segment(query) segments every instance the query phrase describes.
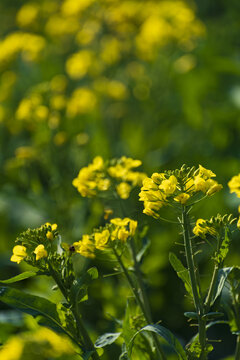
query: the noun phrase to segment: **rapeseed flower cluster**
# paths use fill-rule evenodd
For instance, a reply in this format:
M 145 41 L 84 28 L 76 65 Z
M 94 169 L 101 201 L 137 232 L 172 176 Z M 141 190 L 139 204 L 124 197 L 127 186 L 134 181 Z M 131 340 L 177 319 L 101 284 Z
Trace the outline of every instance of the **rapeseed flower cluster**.
M 233 176 L 231 180 L 228 182 L 229 190 L 230 188 L 230 193 L 235 193 L 239 199 L 240 197 L 240 174 Z M 237 224 L 238 229 L 240 230 L 240 215 L 239 217 Z M 240 206 L 239 204 L 238 210 L 239 214 L 240 214 Z
M 71 249 L 85 257 L 90 258 L 95 258 L 97 250 L 104 251 L 120 245 L 124 245 L 129 238 L 133 237 L 136 231 L 137 225 L 137 221 L 133 220 L 129 218 L 114 218 L 110 220 L 110 223 L 105 226 L 95 230 L 91 235 L 83 235 L 80 241 L 74 243 L 70 248 Z
M 11 261 L 19 264 L 23 260 L 24 260 L 32 265 L 36 265 L 42 259 L 47 258 L 49 254 L 53 251 L 55 245 L 53 243 L 55 239 L 57 239 L 58 235 L 57 228 L 57 224 L 47 223 L 38 228 L 33 230 L 29 229 L 21 234 L 16 240 L 17 244 L 13 249 L 13 254 L 11 257 Z M 38 265 L 41 266 L 41 264 Z
M 230 226 L 232 223 L 236 221 L 236 218 L 233 218 L 232 214 L 228 215 L 226 214 L 223 216 L 219 214 L 217 216 L 213 217 L 212 216 L 209 220 L 203 219 L 201 218 L 196 221 L 196 225 L 194 226 L 193 231 L 194 235 L 201 237 L 202 239 L 206 239 L 206 235 L 210 235 L 214 237 L 219 237 L 223 234 L 223 230 Z
M 115 191 L 120 198 L 124 199 L 128 198 L 133 187 L 142 185 L 142 180 L 146 177 L 146 173 L 135 171 L 135 169 L 141 165 L 141 161 L 128 158 L 124 156 L 117 160 L 111 160 L 110 163 L 105 162 L 100 155 L 94 158 L 93 162 L 86 167 L 83 167 L 79 172 L 78 177 L 73 180 L 73 187 L 74 185 L 83 197 L 92 197 L 102 192 L 109 190 Z
M 229 190 L 230 188 L 230 193 L 235 193 L 239 199 L 240 197 L 240 174 L 237 175 L 232 177 L 232 179 L 228 182 Z
M 144 201 L 144 208 L 143 213 L 144 213 L 155 218 L 160 218 L 159 212 L 160 208 L 167 205 L 170 205 L 175 207 L 180 204 L 183 205 L 188 205 L 196 199 L 196 195 L 210 196 L 222 189 L 222 185 L 217 183 L 217 181 L 212 179 L 216 176 L 211 170 L 206 169 L 200 165 L 197 169 L 193 168 L 187 168 L 184 164 L 180 170 L 171 171 L 167 171 L 160 173 L 153 173 L 151 178 L 145 178 L 139 195 L 140 197 L 140 201 Z

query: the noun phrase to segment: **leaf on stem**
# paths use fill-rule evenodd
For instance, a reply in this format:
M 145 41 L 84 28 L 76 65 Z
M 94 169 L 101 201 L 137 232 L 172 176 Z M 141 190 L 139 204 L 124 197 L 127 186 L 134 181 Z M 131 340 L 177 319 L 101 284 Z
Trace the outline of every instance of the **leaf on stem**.
M 111 344 L 114 343 L 121 334 L 121 332 L 116 332 L 118 333 L 106 333 L 102 335 L 96 340 L 95 345 L 94 343 L 95 348 L 101 348 Z
M 176 272 L 178 276 L 183 282 L 187 291 L 191 297 L 193 297 L 192 292 L 190 277 L 188 271 L 183 265 L 181 261 L 179 260 L 175 254 L 170 252 L 169 256 L 169 260 L 173 268 Z
M 169 330 L 162 326 L 160 325 L 156 324 L 154 325 L 149 325 L 145 326 L 134 334 L 132 341 L 133 342 L 136 336 L 140 333 L 144 331 L 152 332 L 155 333 L 164 339 L 168 344 L 171 349 L 177 354 L 179 359 L 182 360 L 187 360 L 187 356 L 184 349 L 183 348 L 179 341 Z
M 68 330 L 68 324 L 65 318 L 65 321 L 63 324 L 59 315 L 60 309 L 58 309 L 56 304 L 44 298 L 29 294 L 19 290 L 7 287 L 0 287 L 0 300 L 8 305 L 13 307 L 21 311 L 29 314 L 37 318 L 38 322 L 42 325 L 49 327 L 55 331 L 69 335 Z M 72 323 L 70 331 L 72 331 L 74 326 Z M 68 310 L 62 306 L 66 311 Z
M 141 249 L 138 253 L 136 257 L 137 262 L 140 263 L 143 257 L 150 246 L 151 244 L 151 242 L 147 237 L 146 240 Z M 143 240 L 145 240 L 144 238 Z
M 218 270 L 218 274 L 216 283 L 214 291 L 212 300 L 210 305 L 212 306 L 220 295 L 221 295 L 225 282 L 228 276 L 229 275 L 233 268 L 231 267 L 226 267 L 228 268 L 223 268 Z
M 82 301 L 86 301 L 88 299 L 88 295 L 87 290 L 92 281 L 98 278 L 98 272 L 97 268 L 93 267 L 89 269 L 88 269 L 86 273 L 79 278 L 73 281 L 73 283 L 70 290 L 71 297 L 74 301 L 74 303 L 78 303 Z
M 28 278 L 36 276 L 38 273 L 39 272 L 31 271 L 26 271 L 28 272 L 24 272 L 18 275 L 6 280 L 0 280 L 0 283 L 5 284 L 9 284 L 24 280 Z

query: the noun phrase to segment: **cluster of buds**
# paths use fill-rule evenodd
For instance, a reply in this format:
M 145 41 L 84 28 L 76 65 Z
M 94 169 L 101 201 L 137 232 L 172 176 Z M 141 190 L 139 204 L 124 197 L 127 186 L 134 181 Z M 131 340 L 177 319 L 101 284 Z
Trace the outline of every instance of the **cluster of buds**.
M 193 233 L 197 236 L 201 237 L 202 239 L 206 239 L 206 235 L 210 235 L 214 237 L 220 237 L 222 234 L 224 229 L 230 226 L 237 219 L 234 219 L 231 213 L 230 215 L 226 214 L 223 216 L 219 214 L 215 217 L 212 217 L 208 220 L 202 219 L 198 219 L 194 228 L 193 229 Z
M 39 261 L 40 260 L 48 257 L 49 254 L 52 250 L 54 245 L 53 244 L 54 240 L 58 237 L 57 224 L 47 223 L 36 229 L 29 229 L 21 234 L 16 240 L 17 245 L 13 249 L 13 254 L 10 260 L 19 264 L 23 259 L 28 263 L 32 265 L 41 265 Z
M 184 165 L 179 169 L 172 171 L 167 171 L 160 173 L 153 173 L 151 178 L 145 178 L 139 195 L 140 197 L 140 201 L 144 201 L 144 208 L 143 213 L 144 213 L 155 218 L 160 218 L 159 212 L 160 208 L 166 205 L 170 205 L 177 206 L 178 204 L 187 205 L 191 202 L 192 203 L 197 199 L 196 196 L 210 196 L 222 189 L 222 185 L 212 178 L 216 176 L 211 170 L 206 169 L 201 165 L 196 169 L 195 167 L 189 168 Z
M 94 158 L 93 162 L 86 167 L 83 167 L 79 172 L 78 176 L 73 181 L 73 187 L 74 185 L 83 197 L 93 197 L 102 192 L 109 190 L 116 191 L 120 198 L 124 199 L 128 198 L 133 187 L 142 185 L 142 181 L 146 176 L 146 174 L 142 172 L 138 172 L 134 170 L 142 164 L 140 160 L 135 160 L 124 156 L 117 160 L 115 158 L 109 162 L 105 162 L 100 155 Z
M 94 258 L 97 250 L 104 251 L 111 248 L 113 246 L 117 246 L 120 244 L 124 244 L 129 238 L 133 237 L 136 231 L 137 225 L 137 221 L 127 218 L 122 219 L 120 218 L 115 218 L 110 220 L 110 223 L 105 226 L 95 230 L 91 235 L 83 235 L 81 240 L 75 243 L 70 247 L 71 251 L 78 253 L 85 257 L 90 258 Z

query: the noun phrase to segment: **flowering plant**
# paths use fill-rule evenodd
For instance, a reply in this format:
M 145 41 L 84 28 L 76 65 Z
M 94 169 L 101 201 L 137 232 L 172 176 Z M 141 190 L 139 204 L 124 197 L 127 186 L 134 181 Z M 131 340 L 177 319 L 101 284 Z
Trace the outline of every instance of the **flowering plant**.
M 173 333 L 153 318 L 141 266 L 143 257 L 150 243 L 145 241 L 146 230 L 138 221 L 126 216 L 122 217 L 112 217 L 112 211 L 108 210 L 104 225 L 94 229 L 91 234 L 83 234 L 80 240 L 69 244 L 62 242 L 56 224 L 47 223 L 36 229 L 24 231 L 16 240 L 11 261 L 18 263 L 24 261 L 34 267 L 34 271 L 25 272 L 11 279 L 1 281 L 0 300 L 22 311 L 33 315 L 41 325 L 68 336 L 74 345 L 74 354 L 84 359 L 98 360 L 103 354 L 102 348 L 116 341 L 122 343 L 122 350 L 119 359 L 156 359 L 165 360 L 169 357 L 185 360 L 208 360 L 208 354 L 214 350 L 212 343 L 207 336 L 207 329 L 219 323 L 228 323 L 231 330 L 237 337 L 235 360 L 239 360 L 240 356 L 239 282 L 240 278 L 240 268 L 236 266 L 224 267 L 224 262 L 228 254 L 232 234 L 235 229 L 236 219 L 231 215 L 218 215 L 210 218 L 193 220 L 191 213 L 195 204 L 213 195 L 222 189 L 222 185 L 213 179 L 216 175 L 202 166 L 190 168 L 184 165 L 179 169 L 152 174 L 150 178 L 143 173 L 132 170 L 141 165 L 140 161 L 124 157 L 105 164 L 102 158 L 98 157 L 89 166 L 81 169 L 77 178 L 72 182 L 82 196 L 93 197 L 104 191 L 113 192 L 120 200 L 128 198 L 132 188 L 139 185 L 141 179 L 143 183 L 139 195 L 144 204 L 143 213 L 157 220 L 162 220 L 163 207 L 170 206 L 178 221 L 167 220 L 181 227 L 183 243 L 184 263 L 174 253 L 170 252 L 169 261 L 179 277 L 183 282 L 188 296 L 192 304 L 192 308 L 184 314 L 192 324 L 196 325 L 198 330 L 193 338 L 184 347 Z M 124 275 L 133 296 L 126 301 L 126 313 L 123 321 L 118 321 L 118 332 L 101 335 L 94 343 L 84 321 L 82 304 L 88 297 L 88 288 L 98 276 L 98 271 L 94 266 L 79 274 L 74 264 L 83 258 L 90 259 L 107 259 L 114 264 L 113 275 Z M 63 297 L 63 302 L 54 303 L 44 298 L 24 293 L 18 290 L 4 285 L 39 275 L 51 276 Z M 211 269 L 207 287 L 203 286 L 199 255 L 207 245 L 207 254 Z M 239 186 L 238 177 L 234 177 L 229 183 L 230 189 L 238 194 Z M 0 353 L 6 354 L 7 350 L 3 348 Z

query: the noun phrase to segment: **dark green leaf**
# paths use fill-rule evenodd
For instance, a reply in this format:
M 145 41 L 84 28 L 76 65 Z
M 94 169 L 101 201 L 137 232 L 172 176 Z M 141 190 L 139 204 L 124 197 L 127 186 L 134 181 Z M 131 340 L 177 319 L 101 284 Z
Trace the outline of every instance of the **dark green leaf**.
M 93 351 L 86 351 L 88 352 L 83 352 L 85 353 L 81 354 L 82 360 L 86 360 L 90 359 L 90 358 L 93 353 Z
M 213 320 L 219 317 L 225 316 L 224 315 L 224 314 L 220 312 L 210 312 L 202 316 L 203 319 L 208 321 L 209 320 Z
M 198 314 L 195 312 L 185 312 L 184 315 L 189 318 L 192 319 L 196 319 L 194 320 L 198 319 Z
M 26 271 L 28 272 L 24 272 L 18 275 L 6 280 L 0 280 L 0 283 L 7 284 L 13 283 L 24 280 L 26 279 L 37 275 L 37 272 L 31 271 Z
M 146 237 L 146 242 L 144 244 L 142 248 L 138 253 L 136 257 L 138 263 L 139 262 L 142 260 L 142 259 L 146 251 L 147 251 L 151 244 L 150 240 L 147 238 Z
M 177 338 L 167 329 L 160 325 L 148 325 L 137 331 L 132 339 L 133 342 L 137 335 L 143 331 L 147 331 L 156 333 L 157 334 L 163 338 L 168 344 L 173 351 L 178 355 L 179 359 L 183 360 L 187 360 L 187 357 L 185 351 Z
M 225 235 L 224 240 L 223 240 L 219 250 L 216 257 L 216 260 L 221 264 L 225 259 L 229 250 L 230 240 L 230 236 L 229 238 L 230 232 L 230 231 L 226 226 L 225 231 Z
M 183 265 L 180 260 L 179 260 L 175 254 L 170 252 L 169 256 L 169 260 L 172 266 L 176 272 L 178 276 L 183 282 L 187 291 L 192 298 L 192 292 L 190 279 L 188 271 Z
M 89 285 L 90 285 L 92 281 L 98 278 L 98 272 L 97 268 L 93 267 L 89 269 L 88 269 L 86 273 L 79 278 L 73 281 L 73 283 L 70 290 L 71 296 L 75 303 L 77 303 L 81 301 L 87 300 L 88 296 L 87 293 L 87 289 Z
M 7 287 L 0 287 L 0 300 L 5 303 L 21 311 L 29 314 L 39 319 L 41 324 L 45 323 L 44 324 L 49 327 L 56 331 L 68 334 L 70 337 L 66 324 L 67 323 L 62 321 L 60 314 L 63 310 L 68 311 L 61 304 L 61 309 L 57 308 L 56 304 L 55 304 L 44 298 L 32 295 L 19 290 Z
M 101 348 L 111 344 L 115 342 L 115 341 L 121 334 L 121 332 L 116 332 L 118 333 L 106 333 L 98 338 L 94 344 L 95 348 Z
M 225 268 L 219 269 L 218 274 L 217 281 L 215 286 L 213 298 L 211 302 L 211 306 L 214 304 L 217 299 L 221 294 L 226 280 L 229 274 L 232 270 L 232 267 L 229 267 Z

